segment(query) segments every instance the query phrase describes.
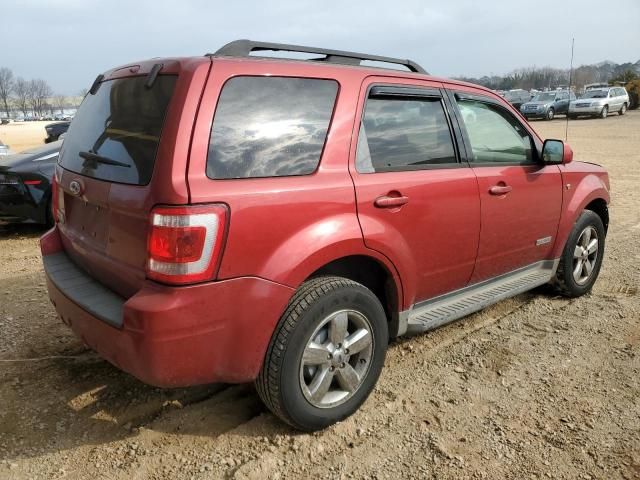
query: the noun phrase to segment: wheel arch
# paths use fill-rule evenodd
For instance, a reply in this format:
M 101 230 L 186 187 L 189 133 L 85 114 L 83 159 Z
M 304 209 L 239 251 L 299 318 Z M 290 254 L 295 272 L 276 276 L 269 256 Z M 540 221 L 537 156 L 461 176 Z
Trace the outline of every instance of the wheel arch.
M 395 336 L 398 330 L 399 316 L 403 298 L 401 281 L 393 266 L 370 254 L 359 253 L 345 256 L 332 260 L 318 268 L 308 275 L 305 281 L 309 280 L 315 277 L 327 275 L 336 276 L 347 278 L 363 285 L 372 291 L 380 301 L 385 311 L 389 325 L 390 336 Z
M 609 198 L 609 192 L 608 183 L 598 175 L 590 174 L 582 177 L 572 189 L 573 194 L 567 199 L 563 200 L 563 214 L 560 221 L 555 245 L 552 252 L 553 258 L 557 258 L 561 255 L 565 244 L 576 221 L 584 210 L 589 210 L 599 215 L 605 226 L 605 234 L 608 230 L 609 218 L 608 208 Z M 564 178 L 565 182 L 570 182 L 573 178 L 570 176 Z
M 608 232 L 609 220 L 609 216 L 608 205 L 605 199 L 601 198 L 596 198 L 588 203 L 583 209 L 592 211 L 598 215 L 602 221 L 604 226 L 605 232 L 606 233 Z

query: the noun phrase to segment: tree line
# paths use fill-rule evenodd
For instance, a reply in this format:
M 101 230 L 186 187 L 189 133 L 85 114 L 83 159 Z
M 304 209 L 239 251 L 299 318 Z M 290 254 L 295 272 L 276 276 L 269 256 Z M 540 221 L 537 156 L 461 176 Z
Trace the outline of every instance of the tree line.
M 640 73 L 640 61 L 633 63 L 616 64 L 612 62 L 604 62 L 594 65 L 585 65 L 575 68 L 571 73 L 569 69 L 561 69 L 549 67 L 532 67 L 517 69 L 505 75 L 496 75 L 477 77 L 458 77 L 458 79 L 481 85 L 496 90 L 526 89 L 524 90 L 551 88 L 552 89 L 561 86 L 568 86 L 571 79 L 571 85 L 580 90 L 587 84 L 599 82 L 619 82 L 624 83 L 636 79 Z
M 26 117 L 30 115 L 37 117 L 41 117 L 48 113 L 54 115 L 57 109 L 62 115 L 66 107 L 77 105 L 77 97 L 68 97 L 58 94 L 54 94 L 53 90 L 45 80 L 41 79 L 34 79 L 28 80 L 19 76 L 15 78 L 11 69 L 4 67 L 0 67 L 0 110 L 4 111 L 8 118 L 12 111 L 19 111 Z

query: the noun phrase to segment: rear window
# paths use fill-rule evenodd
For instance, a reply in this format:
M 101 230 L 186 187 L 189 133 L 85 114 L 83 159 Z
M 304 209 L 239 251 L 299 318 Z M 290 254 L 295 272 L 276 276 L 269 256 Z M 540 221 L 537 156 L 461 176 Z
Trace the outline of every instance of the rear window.
M 177 76 L 162 75 L 157 77 L 151 89 L 145 87 L 146 77 L 133 77 L 104 81 L 94 95 L 88 94 L 79 108 L 65 137 L 60 162 L 64 168 L 82 175 L 113 182 L 140 185 L 148 184 L 152 175 L 160 136 L 167 107 L 172 96 Z
M 338 89 L 337 82 L 330 80 L 276 77 L 235 77 L 226 83 L 220 95 L 212 126 L 207 164 L 207 177 L 214 179 L 228 179 L 304 175 L 313 173 L 318 166 L 329 126 Z

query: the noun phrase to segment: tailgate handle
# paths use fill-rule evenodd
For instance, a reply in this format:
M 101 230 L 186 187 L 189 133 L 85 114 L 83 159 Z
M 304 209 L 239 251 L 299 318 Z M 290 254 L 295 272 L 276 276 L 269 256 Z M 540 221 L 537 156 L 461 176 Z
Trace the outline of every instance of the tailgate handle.
M 409 202 L 409 197 L 400 195 L 398 196 L 393 196 L 388 195 L 384 196 L 381 196 L 375 199 L 374 205 L 379 208 L 394 208 L 403 206 Z

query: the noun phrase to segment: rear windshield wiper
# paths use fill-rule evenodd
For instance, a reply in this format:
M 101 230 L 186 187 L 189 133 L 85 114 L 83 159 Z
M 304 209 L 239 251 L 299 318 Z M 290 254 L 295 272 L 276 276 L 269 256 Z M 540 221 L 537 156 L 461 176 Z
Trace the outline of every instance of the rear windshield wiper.
M 132 166 L 126 163 L 111 159 L 89 151 L 80 151 L 79 156 L 84 159 L 89 161 L 93 161 L 104 164 L 129 168 Z

